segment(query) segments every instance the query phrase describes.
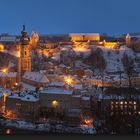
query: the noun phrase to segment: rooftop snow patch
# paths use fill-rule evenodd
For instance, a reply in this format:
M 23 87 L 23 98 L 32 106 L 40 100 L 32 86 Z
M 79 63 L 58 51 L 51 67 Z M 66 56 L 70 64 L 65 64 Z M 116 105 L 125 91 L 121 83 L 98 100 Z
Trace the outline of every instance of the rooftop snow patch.
M 35 89 L 37 88 L 24 82 L 22 82 L 20 83 L 24 86 L 23 87 L 29 90 L 33 91 L 37 90 Z
M 26 79 L 34 81 L 41 83 L 48 83 L 49 81 L 47 77 L 42 73 L 38 72 L 25 72 L 25 74 L 23 76 L 24 79 Z
M 71 90 L 69 90 L 61 88 L 49 87 L 45 88 L 41 91 L 41 93 L 46 94 L 63 94 L 72 95 L 73 91 Z

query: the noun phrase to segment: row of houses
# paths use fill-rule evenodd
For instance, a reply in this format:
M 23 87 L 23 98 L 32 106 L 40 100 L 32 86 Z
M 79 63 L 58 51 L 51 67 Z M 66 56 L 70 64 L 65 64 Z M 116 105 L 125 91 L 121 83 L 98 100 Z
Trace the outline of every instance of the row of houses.
M 94 111 L 96 115 L 100 118 L 105 118 L 111 116 L 120 116 L 118 115 L 127 116 L 133 116 L 135 115 L 140 116 L 140 100 L 139 91 L 133 88 L 117 88 L 113 87 L 115 88 L 107 88 L 104 90 L 104 94 L 101 94 L 101 93 L 95 96 L 94 95 L 93 101 L 94 99 Z
M 19 93 L 12 93 L 8 96 L 6 98 L 5 109 L 6 107 L 6 112 L 5 116 L 11 118 L 18 118 L 36 121 L 38 121 L 42 118 L 60 120 L 72 125 L 80 125 L 81 123 L 85 123 L 85 120 L 90 118 L 91 121 L 92 119 L 90 97 L 88 97 L 80 95 L 75 95 L 73 91 L 73 90 L 65 88 L 59 87 L 49 86 L 41 90 L 40 90 L 38 94 L 34 92 L 23 91 Z M 1 95 L 0 101 L 4 100 L 3 99 Z M 2 108 L 2 102 L 0 102 Z

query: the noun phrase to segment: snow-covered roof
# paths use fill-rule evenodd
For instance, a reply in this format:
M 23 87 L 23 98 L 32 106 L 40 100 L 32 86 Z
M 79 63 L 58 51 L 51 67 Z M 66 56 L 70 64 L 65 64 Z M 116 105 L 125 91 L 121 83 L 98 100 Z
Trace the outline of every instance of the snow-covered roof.
M 47 77 L 42 73 L 38 72 L 25 72 L 25 74 L 23 76 L 24 79 L 32 80 L 33 81 L 41 83 L 48 83 L 49 81 Z
M 23 86 L 24 87 L 29 90 L 34 91 L 35 91 L 36 87 L 33 86 L 24 82 L 21 82 L 21 83 Z
M 11 91 L 2 87 L 0 89 L 0 93 L 6 93 L 8 95 L 12 94 L 11 93 Z
M 16 94 L 18 93 L 14 93 L 7 97 L 8 98 L 18 99 L 22 101 L 26 101 L 35 102 L 39 100 L 39 98 L 35 97 L 35 95 L 27 93 L 26 91 L 26 94 L 23 90 L 23 92 Z M 22 94 L 23 93 L 25 94 Z
M 75 84 L 77 85 L 73 85 L 73 88 L 78 90 L 82 90 L 83 88 L 81 84 Z
M 63 82 L 52 82 L 47 85 L 49 86 L 54 86 L 61 87 L 65 86 L 65 83 Z
M 60 64 L 59 67 L 67 67 L 63 64 Z
M 0 39 L 1 42 L 12 42 L 16 41 L 16 36 L 2 36 Z
M 45 94 L 63 94 L 72 95 L 73 91 L 71 90 L 66 89 L 62 88 L 50 87 L 46 87 L 48 88 L 44 88 L 40 93 Z
M 89 101 L 90 99 L 90 97 L 83 96 L 82 99 L 83 100 Z
M 77 98 L 81 98 L 82 95 L 74 95 L 71 97 Z
M 16 77 L 17 76 L 17 72 L 8 72 L 6 73 L 0 72 L 0 77 Z
M 22 98 L 18 95 L 20 94 L 18 94 L 14 93 L 16 94 L 11 94 L 11 95 L 6 98 L 9 98 L 19 99 Z
M 39 100 L 39 99 L 34 96 L 35 95 L 29 95 L 29 94 L 21 98 L 22 101 L 28 101 L 35 102 Z
M 79 35 L 83 36 L 84 35 L 89 36 L 98 35 L 99 36 L 101 34 L 97 33 L 70 33 L 69 36 L 79 36 Z

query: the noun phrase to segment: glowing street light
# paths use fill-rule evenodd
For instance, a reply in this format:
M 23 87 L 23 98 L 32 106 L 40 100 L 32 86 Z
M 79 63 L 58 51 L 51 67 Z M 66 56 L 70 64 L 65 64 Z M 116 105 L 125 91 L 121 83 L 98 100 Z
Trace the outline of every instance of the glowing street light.
M 4 113 L 6 113 L 6 99 L 8 95 L 7 93 L 3 93 L 3 97 L 4 107 Z
M 69 85 L 71 85 L 73 81 L 71 77 L 69 76 L 67 77 L 65 77 L 64 81 Z
M 89 126 L 93 124 L 93 120 L 88 118 L 89 119 L 86 119 L 85 118 L 84 123 Z
M 54 100 L 53 102 L 52 100 L 52 105 L 55 109 L 59 104 L 58 101 Z
M 5 68 L 3 68 L 2 71 L 3 73 L 7 73 L 7 69 Z
M 18 86 L 18 83 L 15 83 L 15 86 Z
M 7 135 L 11 134 L 11 129 L 7 129 L 6 132 Z

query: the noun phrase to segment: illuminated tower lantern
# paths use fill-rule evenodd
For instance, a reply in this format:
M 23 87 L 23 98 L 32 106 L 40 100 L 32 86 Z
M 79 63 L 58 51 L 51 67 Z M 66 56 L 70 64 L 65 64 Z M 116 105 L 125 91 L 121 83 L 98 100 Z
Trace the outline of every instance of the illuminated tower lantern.
M 27 32 L 25 30 L 25 25 L 23 25 L 23 29 L 21 33 L 22 35 L 20 39 L 20 56 L 21 62 L 20 60 L 21 66 L 21 74 L 22 74 L 26 71 L 30 72 L 31 70 L 31 60 L 30 55 L 29 44 L 30 40 L 27 36 Z

